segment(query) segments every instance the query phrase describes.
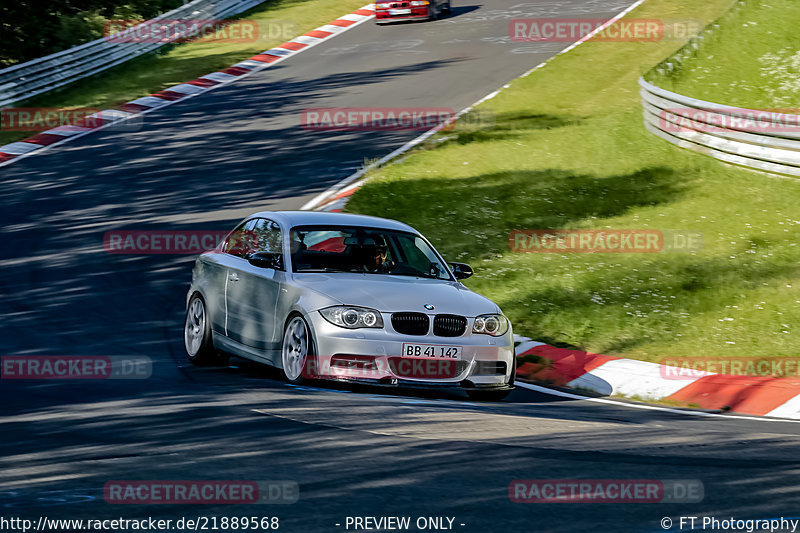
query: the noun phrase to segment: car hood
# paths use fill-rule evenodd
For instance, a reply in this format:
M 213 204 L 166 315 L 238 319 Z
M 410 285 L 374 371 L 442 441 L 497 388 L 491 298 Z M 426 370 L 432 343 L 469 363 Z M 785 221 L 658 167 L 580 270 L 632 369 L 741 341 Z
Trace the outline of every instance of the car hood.
M 499 312 L 499 307 L 489 299 L 470 290 L 457 282 L 409 277 L 373 274 L 337 273 L 325 274 L 309 273 L 295 275 L 295 281 L 298 285 L 324 295 L 343 304 L 370 307 L 383 312 L 414 311 L 432 314 L 455 314 L 472 317 L 481 314 Z M 424 304 L 434 305 L 434 310 L 425 309 Z

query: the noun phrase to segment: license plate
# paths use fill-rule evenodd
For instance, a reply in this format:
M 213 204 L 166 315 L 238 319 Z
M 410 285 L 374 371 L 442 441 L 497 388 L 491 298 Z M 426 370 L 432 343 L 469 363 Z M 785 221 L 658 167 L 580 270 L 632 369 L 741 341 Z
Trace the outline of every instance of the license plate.
M 389 15 L 391 16 L 400 15 L 407 15 L 411 14 L 411 9 L 390 9 L 389 11 Z
M 439 359 L 460 360 L 462 353 L 462 346 L 440 345 L 436 345 L 409 343 L 403 343 L 402 350 L 402 357 L 432 358 Z

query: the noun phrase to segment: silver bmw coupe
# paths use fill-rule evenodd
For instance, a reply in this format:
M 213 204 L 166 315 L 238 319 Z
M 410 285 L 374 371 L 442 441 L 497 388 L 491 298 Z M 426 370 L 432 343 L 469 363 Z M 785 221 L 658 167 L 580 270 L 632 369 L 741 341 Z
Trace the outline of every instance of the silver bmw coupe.
M 192 363 L 199 365 L 218 364 L 227 353 L 279 368 L 286 380 L 297 385 L 309 379 L 335 379 L 386 385 L 461 387 L 473 399 L 500 400 L 512 390 L 516 370 L 511 325 L 494 302 L 466 288 L 459 280 L 472 276 L 472 269 L 463 263 L 446 263 L 425 237 L 409 226 L 393 220 L 350 214 L 300 211 L 259 212 L 246 218 L 214 249 L 202 254 L 196 261 L 188 294 L 184 334 L 185 348 Z

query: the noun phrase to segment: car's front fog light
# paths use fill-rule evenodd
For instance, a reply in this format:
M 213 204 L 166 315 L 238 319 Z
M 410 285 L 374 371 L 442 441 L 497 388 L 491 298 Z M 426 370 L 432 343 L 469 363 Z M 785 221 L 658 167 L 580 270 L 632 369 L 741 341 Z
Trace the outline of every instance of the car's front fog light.
M 333 306 L 319 311 L 324 318 L 329 322 L 335 325 L 349 329 L 366 328 L 383 328 L 383 321 L 379 312 L 373 309 L 353 306 Z
M 506 333 L 509 325 L 508 320 L 503 314 L 488 314 L 477 316 L 474 320 L 472 334 L 487 334 L 493 336 L 500 336 Z

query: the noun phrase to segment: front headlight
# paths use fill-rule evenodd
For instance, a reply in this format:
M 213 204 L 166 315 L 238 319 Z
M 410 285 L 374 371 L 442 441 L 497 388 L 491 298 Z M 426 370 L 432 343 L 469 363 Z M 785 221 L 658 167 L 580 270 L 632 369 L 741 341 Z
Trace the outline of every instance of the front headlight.
M 383 321 L 380 313 L 376 310 L 368 308 L 353 306 L 333 306 L 319 311 L 324 318 L 331 323 L 338 326 L 349 329 L 368 328 L 383 328 Z
M 429 1 L 427 0 L 413 0 L 415 1 L 411 1 L 410 4 L 412 6 L 424 6 L 429 4 Z
M 382 9 L 384 8 L 388 8 L 392 5 L 389 3 L 377 3 L 376 6 L 376 8 Z
M 473 334 L 487 334 L 493 336 L 500 336 L 504 334 L 508 331 L 509 323 L 507 318 L 501 314 L 486 314 L 484 315 L 480 315 L 475 318 L 472 331 Z

